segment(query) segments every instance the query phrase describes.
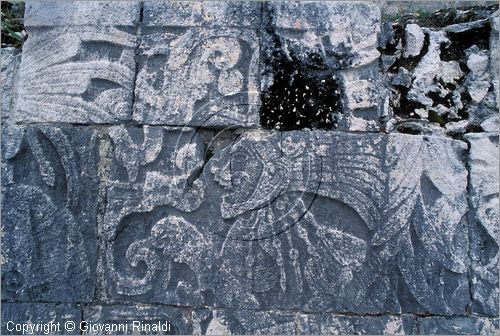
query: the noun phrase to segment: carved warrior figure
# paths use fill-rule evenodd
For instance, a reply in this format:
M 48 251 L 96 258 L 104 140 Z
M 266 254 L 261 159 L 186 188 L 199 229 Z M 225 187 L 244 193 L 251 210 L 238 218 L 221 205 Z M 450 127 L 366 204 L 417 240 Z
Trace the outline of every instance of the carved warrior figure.
M 246 293 L 231 299 L 248 306 L 258 305 L 257 298 L 251 293 L 264 293 L 271 289 L 278 279 L 282 294 L 303 293 L 307 287 L 314 293 L 325 293 L 342 296 L 343 287 L 348 286 L 353 277 L 353 272 L 358 271 L 366 257 L 367 245 L 365 241 L 350 234 L 319 223 L 309 211 L 314 199 L 306 200 L 304 189 L 318 189 L 320 180 L 311 171 L 312 157 L 308 157 L 305 140 L 295 142 L 290 136 L 282 140 L 276 147 L 257 132 L 247 132 L 231 147 L 223 150 L 214 160 L 211 170 L 215 176 L 215 180 L 229 192 L 223 199 L 221 206 L 222 218 L 232 221 L 225 235 L 220 254 L 222 261 L 221 276 L 228 285 L 232 287 L 234 293 Z M 298 185 L 291 180 L 304 182 Z M 311 176 L 303 176 L 305 171 Z M 341 284 L 336 286 L 331 283 Z

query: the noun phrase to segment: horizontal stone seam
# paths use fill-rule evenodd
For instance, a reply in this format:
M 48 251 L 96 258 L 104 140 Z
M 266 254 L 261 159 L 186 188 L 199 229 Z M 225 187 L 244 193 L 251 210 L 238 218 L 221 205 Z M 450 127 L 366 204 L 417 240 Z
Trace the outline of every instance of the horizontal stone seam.
M 262 313 L 274 313 L 294 315 L 296 314 L 303 315 L 327 315 L 337 317 L 386 317 L 419 318 L 423 319 L 428 318 L 440 317 L 448 319 L 459 318 L 487 318 L 492 319 L 499 318 L 498 316 L 475 314 L 457 314 L 453 315 L 437 314 L 413 313 L 365 313 L 343 312 L 314 312 L 308 311 L 286 310 L 272 308 L 268 309 L 256 309 L 225 307 L 201 306 L 188 306 L 150 302 L 122 301 L 109 301 L 103 302 L 99 301 L 83 302 L 55 302 L 39 300 L 35 301 L 2 301 L 2 304 L 6 303 L 11 304 L 70 304 L 84 308 L 99 306 L 112 307 L 120 306 L 141 307 L 155 307 L 172 308 L 182 310 L 204 310 L 202 309 L 247 312 Z

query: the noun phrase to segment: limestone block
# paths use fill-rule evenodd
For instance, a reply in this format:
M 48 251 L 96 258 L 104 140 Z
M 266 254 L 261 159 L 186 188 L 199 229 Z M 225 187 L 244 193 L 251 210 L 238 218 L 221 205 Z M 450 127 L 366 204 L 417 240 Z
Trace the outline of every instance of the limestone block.
M 97 305 L 84 308 L 83 319 L 86 323 L 84 325 L 84 334 L 97 335 L 103 335 L 146 334 L 155 335 L 159 334 L 164 335 L 185 335 L 192 334 L 191 319 L 190 312 L 186 309 L 161 306 L 143 305 L 112 305 L 108 306 Z
M 162 26 L 158 27 L 144 28 L 139 57 L 139 70 L 136 83 L 136 102 L 134 108 L 134 120 L 139 123 L 179 126 L 189 125 L 198 126 L 249 126 L 258 124 L 259 94 L 257 78 L 259 57 L 258 35 L 254 30 L 239 28 L 171 27 Z
M 284 313 L 268 311 L 248 311 L 217 309 L 197 309 L 193 311 L 193 334 L 198 335 L 232 335 L 254 334 L 252 335 L 262 334 L 275 335 L 294 334 L 295 330 L 295 317 L 293 313 Z
M 58 2 L 29 4 L 26 11 L 26 26 L 29 36 L 23 47 L 23 54 L 20 71 L 19 98 L 16 121 L 26 122 L 109 123 L 125 121 L 131 119 L 132 109 L 132 93 L 134 85 L 135 71 L 136 26 L 139 18 L 139 3 L 129 2 L 81 2 L 64 3 Z
M 183 134 L 180 130 L 151 127 L 144 135 L 134 137 L 149 145 L 126 145 L 133 133 L 122 128 L 112 133 L 115 156 L 108 195 L 107 230 L 108 289 L 112 297 L 143 301 L 155 300 L 167 304 L 208 305 L 239 309 L 305 309 L 309 311 L 422 313 L 463 314 L 469 302 L 467 274 L 467 235 L 465 217 L 467 210 L 467 172 L 462 161 L 466 148 L 463 142 L 443 138 L 399 135 L 357 135 L 315 131 L 272 132 L 250 131 L 243 133 L 207 156 L 196 135 Z M 148 138 L 161 139 L 155 132 L 163 133 L 163 140 L 150 144 Z M 185 166 L 182 157 L 190 157 Z
M 470 317 L 455 317 L 451 318 L 437 317 L 420 318 L 418 322 L 420 333 L 429 335 L 433 334 L 446 335 L 467 335 L 471 334 L 478 335 L 491 335 L 498 334 L 499 330 L 499 325 L 498 318 Z
M 343 316 L 328 314 L 299 314 L 298 333 L 301 334 L 326 335 L 342 335 L 346 334 L 359 335 L 407 335 L 416 333 L 416 319 L 411 317 L 401 316 L 382 316 L 378 317 L 366 316 L 357 317 L 351 316 Z
M 19 50 L 12 48 L 1 48 L 1 81 L 2 85 L 1 92 L 1 97 L 2 125 L 10 121 L 10 118 L 15 108 L 14 104 L 16 100 L 17 92 L 17 81 L 19 66 L 21 59 Z
M 470 221 L 472 264 L 473 311 L 482 314 L 486 314 L 490 316 L 498 316 L 499 295 L 498 274 L 498 255 L 499 213 L 499 162 L 498 133 L 487 133 L 479 134 L 467 134 L 466 138 L 470 144 L 469 160 L 470 178 L 470 192 L 469 197 L 472 208 Z
M 97 163 L 98 159 L 95 132 L 89 129 L 63 128 L 53 126 L 25 127 L 11 126 L 3 129 L 2 144 L 2 299 L 15 301 L 38 300 L 57 302 L 83 302 L 92 300 L 95 287 L 96 239 L 96 225 Z

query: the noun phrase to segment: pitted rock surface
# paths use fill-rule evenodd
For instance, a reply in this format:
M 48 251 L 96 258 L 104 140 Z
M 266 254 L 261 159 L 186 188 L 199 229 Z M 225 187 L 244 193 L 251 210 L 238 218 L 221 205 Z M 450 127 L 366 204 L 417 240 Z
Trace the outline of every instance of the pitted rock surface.
M 396 15 L 392 3 L 292 1 L 51 2 L 26 4 L 24 23 L 29 35 L 21 50 L 2 48 L 2 334 L 16 333 L 11 324 L 67 321 L 93 323 L 94 329 L 70 331 L 76 334 L 123 334 L 118 330 L 99 329 L 98 325 L 115 325 L 133 332 L 134 320 L 150 325 L 169 322 L 169 334 L 498 334 L 498 235 L 499 229 L 498 74 L 498 4 L 453 9 L 437 4 L 400 4 Z

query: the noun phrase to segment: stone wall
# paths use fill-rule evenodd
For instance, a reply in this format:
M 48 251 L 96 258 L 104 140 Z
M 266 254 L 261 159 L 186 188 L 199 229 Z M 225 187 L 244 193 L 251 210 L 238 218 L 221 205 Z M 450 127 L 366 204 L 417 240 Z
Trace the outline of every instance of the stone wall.
M 15 323 L 61 323 L 59 333 L 89 333 L 81 328 L 126 325 L 131 332 L 134 319 L 150 326 L 168 321 L 171 334 L 489 334 L 498 333 L 498 213 L 499 209 L 498 94 L 498 5 L 486 3 L 468 9 L 465 1 L 451 9 L 408 6 L 403 12 L 393 4 L 361 2 L 84 2 L 28 2 L 24 18 L 28 36 L 22 51 L 2 48 L 2 334 L 11 333 Z M 75 323 L 75 330 L 65 329 L 69 320 Z

